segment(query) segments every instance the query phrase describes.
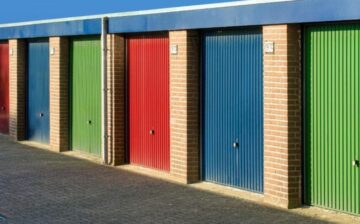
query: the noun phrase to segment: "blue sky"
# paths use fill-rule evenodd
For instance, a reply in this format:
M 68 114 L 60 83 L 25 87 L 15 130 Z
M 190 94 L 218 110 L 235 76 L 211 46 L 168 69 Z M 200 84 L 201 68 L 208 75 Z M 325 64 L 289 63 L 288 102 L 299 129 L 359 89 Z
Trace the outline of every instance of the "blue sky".
M 34 20 L 56 18 L 75 16 L 79 16 L 126 11 L 128 11 L 159 8 L 181 6 L 210 3 L 224 2 L 235 1 L 233 0 L 8 0 L 1 3 L 0 14 L 0 23 L 7 23 Z

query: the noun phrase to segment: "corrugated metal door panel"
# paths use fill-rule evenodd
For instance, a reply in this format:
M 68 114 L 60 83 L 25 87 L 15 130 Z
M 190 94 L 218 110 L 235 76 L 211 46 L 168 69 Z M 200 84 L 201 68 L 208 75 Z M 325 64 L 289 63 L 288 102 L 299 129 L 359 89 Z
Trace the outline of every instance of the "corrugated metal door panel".
M 4 42 L 0 43 L 0 133 L 4 134 L 8 134 L 9 130 L 9 47 L 7 42 Z
M 32 40 L 28 42 L 27 79 L 27 136 L 29 140 L 44 143 L 49 143 L 49 73 L 49 45 L 48 40 L 38 39 L 40 40 Z
M 360 204 L 359 167 L 352 166 L 352 160 L 360 160 L 360 140 L 359 136 L 360 126 L 359 116 L 360 112 L 360 76 L 360 24 L 341 24 L 336 25 L 321 25 L 308 27 L 305 32 L 306 78 L 306 160 L 305 168 L 306 198 L 306 204 L 320 206 L 353 213 L 360 214 Z
M 203 147 L 203 176 L 204 180 L 258 192 L 263 192 L 263 79 L 262 32 L 256 28 L 249 30 L 227 31 L 212 31 L 204 34 L 203 43 L 203 113 L 202 141 Z
M 79 37 L 75 38 L 72 38 L 70 44 L 70 63 L 71 85 L 71 144 L 73 150 L 77 150 L 98 156 L 101 156 L 101 43 L 99 37 Z
M 130 146 L 130 162 L 147 167 L 168 171 L 170 170 L 170 141 L 169 108 L 169 40 L 167 34 L 154 34 L 152 35 L 142 35 L 132 36 L 128 38 L 128 62 L 129 92 Z

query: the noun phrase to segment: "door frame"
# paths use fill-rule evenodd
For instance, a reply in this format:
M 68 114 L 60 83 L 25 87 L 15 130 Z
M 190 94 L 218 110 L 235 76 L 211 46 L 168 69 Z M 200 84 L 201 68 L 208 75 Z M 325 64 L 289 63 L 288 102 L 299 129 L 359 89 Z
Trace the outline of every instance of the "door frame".
M 25 40 L 25 64 L 24 62 L 25 68 L 25 84 L 24 88 L 25 94 L 25 111 L 24 109 L 25 115 L 25 126 L 24 124 L 25 132 L 25 139 L 29 141 L 29 137 L 28 128 L 29 128 L 28 123 L 29 123 L 28 118 L 28 106 L 29 104 L 28 99 L 28 95 L 29 87 L 28 89 L 29 79 L 29 43 L 33 41 L 36 42 L 47 41 L 49 45 L 49 49 L 47 50 L 50 50 L 50 38 L 48 37 L 42 37 L 38 38 L 30 38 Z M 50 133 L 51 129 L 50 122 L 50 96 L 51 98 L 50 91 L 50 69 L 51 71 L 50 64 L 50 52 L 49 55 L 49 74 L 48 72 L 49 78 L 49 93 L 48 91 L 49 97 L 49 141 L 50 139 Z M 45 143 L 40 143 L 43 144 Z
M 72 36 L 68 37 L 68 92 L 68 108 L 67 106 L 68 114 L 68 139 L 69 151 L 74 151 L 92 156 L 94 156 L 98 158 L 98 156 L 78 150 L 74 150 L 72 146 L 73 139 L 72 137 L 73 129 L 72 131 L 73 124 L 72 119 L 73 115 L 72 113 L 73 109 L 72 105 L 73 101 L 73 97 L 72 96 L 73 92 L 72 90 L 73 86 L 72 75 L 73 77 L 72 70 L 72 62 L 73 58 L 72 51 L 73 47 L 72 42 L 74 39 L 78 39 L 85 38 L 83 39 L 90 38 L 100 38 L 100 36 L 98 35 L 86 35 L 84 36 Z M 101 136 L 101 144 L 103 144 L 103 139 Z
M 307 99 L 306 101 L 307 93 L 306 88 L 307 78 L 306 67 L 307 69 L 306 59 L 307 61 L 306 52 L 306 29 L 313 26 L 334 25 L 359 24 L 360 21 L 342 21 L 338 22 L 325 22 L 309 23 L 305 23 L 301 24 L 301 54 L 302 66 L 301 64 L 302 72 L 301 83 L 302 89 L 301 98 L 301 104 L 302 108 L 301 113 L 301 130 L 302 128 L 301 135 L 301 145 L 302 143 L 301 152 L 302 165 L 301 172 L 301 178 L 302 182 L 301 187 L 302 188 L 301 193 L 301 201 L 303 205 L 313 206 L 306 203 L 307 194 L 307 177 L 306 172 L 307 174 L 306 164 L 307 166 L 306 154 L 308 150 L 306 146 L 307 142 L 306 134 L 307 132 L 307 125 L 306 127 L 307 116 L 306 112 L 307 108 Z M 346 213 L 348 212 L 336 210 L 331 208 L 326 208 L 326 209 L 340 212 Z M 318 205 L 314 207 L 319 207 Z M 353 214 L 354 213 L 348 213 Z
M 199 176 L 200 181 L 206 182 L 204 175 L 204 149 L 205 151 L 204 144 L 205 138 L 204 131 L 205 127 L 204 116 L 205 111 L 204 106 L 204 102 L 205 92 L 204 94 L 205 86 L 205 71 L 204 67 L 205 65 L 204 54 L 206 49 L 204 45 L 205 45 L 205 33 L 210 32 L 236 31 L 243 30 L 259 30 L 263 37 L 263 33 L 262 26 L 251 26 L 247 27 L 241 27 L 219 28 L 203 29 L 199 31 L 199 50 L 200 54 L 199 59 L 199 87 L 200 91 L 199 98 L 199 121 L 200 125 L 199 132 Z M 265 179 L 265 153 L 263 156 L 263 184 Z M 253 193 L 264 194 L 265 190 L 265 184 L 264 187 L 263 192 L 255 192 Z M 239 188 L 235 188 L 251 192 L 253 191 Z M 264 78 L 262 86 L 264 91 Z M 262 79 L 264 75 L 264 68 L 262 74 Z M 264 59 L 263 57 L 262 66 L 264 65 Z M 264 145 L 263 146 L 263 152 L 264 150 Z M 263 137 L 264 139 L 264 134 Z
M 153 32 L 128 33 L 124 35 L 125 43 L 124 45 L 125 49 L 125 149 L 124 153 L 125 159 L 125 164 L 130 164 L 130 109 L 130 87 L 129 64 L 129 60 L 128 53 L 129 53 L 128 49 L 129 45 L 128 44 L 129 38 L 138 36 L 142 35 L 147 36 L 162 34 L 166 35 L 169 40 L 169 44 L 171 44 L 170 41 L 170 37 L 169 35 L 170 31 L 155 31 Z M 171 146 L 169 147 L 170 155 L 170 170 L 168 171 L 163 171 L 169 173 L 171 172 Z M 170 55 L 171 57 L 170 52 L 169 55 L 169 86 L 170 84 Z M 169 114 L 169 124 L 170 126 L 171 113 L 170 111 Z M 169 139 L 171 143 L 171 133 L 169 133 Z M 170 91 L 169 93 L 169 99 L 170 101 Z M 153 169 L 148 167 L 147 167 L 147 169 Z M 169 106 L 170 106 L 170 102 L 169 101 Z
M 8 80 L 8 86 L 7 90 L 8 104 L 6 109 L 8 110 L 7 115 L 7 124 L 8 132 L 6 134 L 4 133 L 0 133 L 0 134 L 7 135 L 11 134 L 10 133 L 10 101 L 10 55 L 8 52 L 7 56 L 8 54 L 8 72 L 7 76 Z M 9 50 L 10 48 L 9 41 L 7 40 L 0 40 L 0 44 L 6 44 L 8 48 Z

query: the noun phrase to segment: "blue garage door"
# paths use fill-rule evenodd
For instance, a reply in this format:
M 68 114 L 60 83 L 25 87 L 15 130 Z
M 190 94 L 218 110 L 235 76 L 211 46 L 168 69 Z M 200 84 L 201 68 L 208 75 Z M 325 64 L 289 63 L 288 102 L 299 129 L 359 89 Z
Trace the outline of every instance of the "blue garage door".
M 27 134 L 28 140 L 35 141 L 43 143 L 49 143 L 49 44 L 47 40 L 33 40 L 28 42 L 28 58 L 27 69 L 28 73 L 27 80 Z
M 257 192 L 263 192 L 263 75 L 262 35 L 261 30 L 239 30 L 237 31 L 226 31 L 208 32 L 204 34 L 203 45 L 203 103 L 202 112 L 203 118 L 202 133 L 203 139 L 202 143 L 203 147 L 203 180 Z

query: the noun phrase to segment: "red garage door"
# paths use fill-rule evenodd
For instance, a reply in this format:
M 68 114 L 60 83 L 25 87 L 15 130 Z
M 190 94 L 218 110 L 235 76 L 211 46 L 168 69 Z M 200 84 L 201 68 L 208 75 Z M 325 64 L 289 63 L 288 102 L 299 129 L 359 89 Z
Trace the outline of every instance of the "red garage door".
M 170 155 L 169 110 L 169 42 L 167 34 L 158 34 L 154 35 L 144 35 L 130 36 L 127 43 L 128 49 L 128 65 L 129 87 L 129 115 L 130 122 L 129 126 L 130 138 L 129 146 L 130 154 L 130 163 L 166 171 L 170 171 Z
M 9 130 L 9 52 L 8 43 L 0 43 L 0 133 L 4 134 L 8 134 Z

